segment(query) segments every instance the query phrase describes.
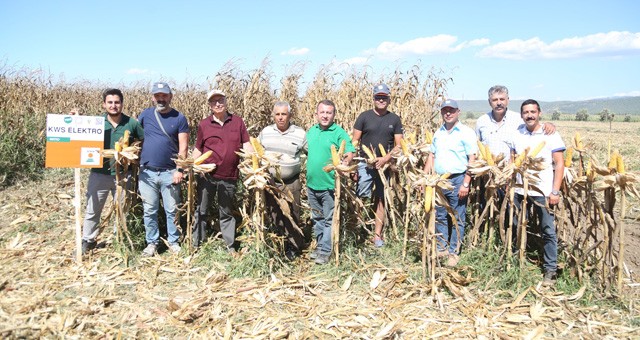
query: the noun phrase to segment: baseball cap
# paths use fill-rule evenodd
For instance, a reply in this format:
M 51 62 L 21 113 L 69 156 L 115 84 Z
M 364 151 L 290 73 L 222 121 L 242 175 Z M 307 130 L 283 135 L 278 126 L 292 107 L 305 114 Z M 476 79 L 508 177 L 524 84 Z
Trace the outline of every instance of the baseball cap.
M 213 96 L 218 95 L 225 97 L 226 97 L 226 95 L 222 90 L 216 89 L 211 89 L 207 94 L 207 101 L 209 101 Z
M 389 87 L 385 84 L 379 84 L 373 87 L 373 95 L 383 95 L 390 96 L 390 91 Z
M 445 108 L 446 107 L 450 107 L 455 109 L 459 109 L 458 104 L 455 100 L 451 99 L 446 99 L 441 105 L 441 109 Z
M 153 84 L 152 88 L 151 93 L 154 94 L 160 93 L 171 94 L 171 89 L 167 83 L 163 82 L 157 82 Z

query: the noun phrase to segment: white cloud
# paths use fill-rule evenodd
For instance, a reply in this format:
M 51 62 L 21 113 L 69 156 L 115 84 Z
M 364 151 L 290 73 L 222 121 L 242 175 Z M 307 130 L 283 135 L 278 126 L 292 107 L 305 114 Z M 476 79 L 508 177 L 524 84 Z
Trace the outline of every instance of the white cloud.
M 621 93 L 617 93 L 613 95 L 615 96 L 625 97 L 628 96 L 640 96 L 640 91 L 638 90 L 634 91 L 632 91 Z
M 281 52 L 281 55 L 293 55 L 295 56 L 304 55 L 310 52 L 310 49 L 305 47 L 301 48 L 293 47 L 286 51 Z
M 441 34 L 435 36 L 418 38 L 401 43 L 384 41 L 373 49 L 365 50 L 365 54 L 374 56 L 380 59 L 396 59 L 413 55 L 426 55 L 443 54 L 456 52 L 467 46 L 477 46 L 472 44 L 488 44 L 488 39 L 477 39 L 470 42 L 464 42 L 456 45 L 458 38 L 454 36 L 445 34 Z
M 149 70 L 147 69 L 132 68 L 128 70 L 125 72 L 128 74 L 145 74 L 149 73 Z
M 592 56 L 619 57 L 632 54 L 635 55 L 640 55 L 640 33 L 611 31 L 607 33 L 600 33 L 579 37 L 575 37 L 558 40 L 547 43 L 536 37 L 527 40 L 515 39 L 495 44 L 484 48 L 477 55 L 481 57 L 507 59 L 515 60 L 538 59 L 562 59 Z

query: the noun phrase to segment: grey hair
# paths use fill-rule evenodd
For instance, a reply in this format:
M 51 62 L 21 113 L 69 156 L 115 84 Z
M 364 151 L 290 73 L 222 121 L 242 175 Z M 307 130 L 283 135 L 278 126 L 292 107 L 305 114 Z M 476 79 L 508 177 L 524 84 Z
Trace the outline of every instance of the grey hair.
M 492 95 L 498 93 L 505 93 L 507 96 L 508 98 L 509 92 L 506 86 L 500 85 L 495 85 L 491 87 L 488 92 L 488 96 L 490 99 Z
M 291 114 L 291 108 L 289 103 L 285 101 L 276 101 L 274 105 L 274 112 L 276 107 L 286 107 L 289 113 Z

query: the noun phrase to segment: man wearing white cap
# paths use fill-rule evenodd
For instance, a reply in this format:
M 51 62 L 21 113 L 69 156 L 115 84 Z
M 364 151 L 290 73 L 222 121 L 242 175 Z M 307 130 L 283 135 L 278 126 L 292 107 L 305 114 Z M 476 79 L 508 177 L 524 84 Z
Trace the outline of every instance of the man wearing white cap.
M 220 90 L 216 89 L 207 92 L 207 99 L 211 114 L 199 122 L 195 145 L 192 154 L 194 159 L 211 150 L 213 153 L 203 162 L 207 164 L 216 164 L 216 168 L 213 172 L 198 178 L 197 195 L 198 205 L 196 209 L 196 219 L 193 231 L 193 244 L 198 247 L 208 238 L 208 209 L 213 197 L 217 196 L 220 230 L 229 252 L 235 254 L 235 242 L 236 222 L 232 212 L 236 184 L 239 174 L 238 166 L 241 159 L 236 152 L 242 150 L 252 150 L 247 129 L 243 120 L 237 115 L 228 111 L 226 94 Z
M 458 257 L 464 236 L 467 200 L 471 178 L 466 171 L 469 163 L 475 160 L 475 155 L 477 151 L 476 135 L 474 131 L 459 121 L 459 108 L 456 100 L 446 99 L 441 106 L 441 112 L 444 123 L 434 134 L 431 150 L 424 169 L 428 173 L 435 171 L 439 175 L 449 173 L 449 179 L 454 189 L 443 191 L 451 208 L 455 213 L 456 224 L 449 222 L 446 209 L 442 206 L 436 206 L 436 231 L 438 235 L 438 257 L 448 257 L 447 266 L 455 266 L 458 262 Z
M 376 155 L 376 162 L 369 168 L 365 162 L 360 162 L 358 170 L 358 181 L 357 196 L 362 197 L 372 197 L 375 211 L 374 243 L 375 247 L 384 247 L 383 234 L 383 227 L 386 214 L 385 210 L 384 189 L 383 180 L 380 176 L 378 170 L 383 168 L 391 159 L 391 150 L 399 147 L 403 134 L 402 124 L 399 116 L 387 109 L 390 104 L 390 88 L 385 84 L 379 84 L 373 87 L 373 109 L 361 113 L 356 120 L 352 133 L 352 144 L 360 146 L 360 157 L 367 157 L 362 150 L 362 145 L 367 145 Z M 386 156 L 382 156 L 378 146 L 381 145 L 387 152 Z
M 163 82 L 153 83 L 151 94 L 155 107 L 145 109 L 139 116 L 139 121 L 144 130 L 144 141 L 140 158 L 141 169 L 139 179 L 139 190 L 143 200 L 144 220 L 147 246 L 143 251 L 142 256 L 154 256 L 157 251 L 160 239 L 158 224 L 159 199 L 162 198 L 166 216 L 168 242 L 170 251 L 176 253 L 180 251 L 179 241 L 180 232 L 176 226 L 180 224 L 176 216 L 180 200 L 180 184 L 183 178 L 183 170 L 177 167 L 173 160 L 179 156 L 186 157 L 189 137 L 189 128 L 187 120 L 183 114 L 171 107 L 172 92 L 168 84 Z

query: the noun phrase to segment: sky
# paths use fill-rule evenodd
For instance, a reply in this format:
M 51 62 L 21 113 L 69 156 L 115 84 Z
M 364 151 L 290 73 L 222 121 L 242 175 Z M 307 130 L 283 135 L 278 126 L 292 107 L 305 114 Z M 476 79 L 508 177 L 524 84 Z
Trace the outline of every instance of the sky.
M 162 79 L 179 83 L 194 82 L 208 88 L 215 74 L 231 61 L 244 73 L 259 68 L 265 59 L 276 82 L 292 70 L 303 69 L 303 87 L 324 66 L 341 73 L 347 68 L 369 72 L 375 80 L 396 70 L 407 71 L 417 64 L 425 72 L 432 68 L 442 71 L 441 75 L 452 80 L 447 87 L 448 97 L 456 99 L 486 99 L 488 88 L 499 83 L 509 88 L 511 99 L 533 98 L 541 101 L 576 100 L 618 96 L 640 96 L 640 1 L 547 0 L 535 1 L 332 1 L 212 1 L 116 0 L 110 1 L 0 0 L 0 74 L 9 69 L 41 69 L 67 82 L 94 81 L 106 84 L 128 84 L 147 83 Z

